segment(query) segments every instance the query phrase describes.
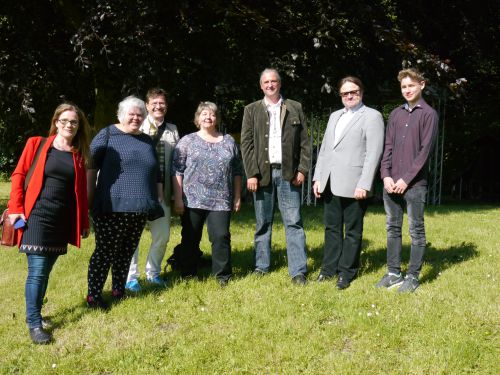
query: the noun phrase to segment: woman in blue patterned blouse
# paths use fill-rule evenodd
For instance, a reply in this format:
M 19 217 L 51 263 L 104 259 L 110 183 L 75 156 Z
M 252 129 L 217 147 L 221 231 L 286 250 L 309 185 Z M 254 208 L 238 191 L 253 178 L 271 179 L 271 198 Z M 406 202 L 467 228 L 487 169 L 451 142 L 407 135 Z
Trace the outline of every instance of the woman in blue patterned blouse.
M 234 140 L 230 135 L 220 133 L 217 128 L 220 117 L 216 104 L 209 102 L 201 102 L 195 112 L 194 121 L 199 130 L 184 137 L 179 141 L 174 150 L 172 164 L 174 199 L 174 209 L 181 217 L 182 228 L 181 255 L 181 272 L 183 277 L 197 276 L 197 252 L 202 235 L 203 227 L 206 220 L 210 243 L 212 244 L 212 271 L 221 286 L 225 286 L 232 275 L 230 235 L 229 231 L 231 211 L 239 211 L 241 203 L 241 178 L 242 174 L 241 161 L 238 149 Z

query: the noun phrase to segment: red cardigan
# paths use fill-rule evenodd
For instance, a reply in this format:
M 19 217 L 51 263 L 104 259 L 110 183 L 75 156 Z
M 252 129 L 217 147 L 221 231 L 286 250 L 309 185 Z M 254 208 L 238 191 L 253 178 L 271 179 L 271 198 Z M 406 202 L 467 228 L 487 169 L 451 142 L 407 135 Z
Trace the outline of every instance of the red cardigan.
M 8 205 L 9 213 L 23 213 L 28 220 L 30 214 L 43 186 L 45 165 L 48 151 L 52 145 L 55 135 L 46 138 L 48 139 L 40 153 L 36 168 L 34 170 L 26 192 L 24 192 L 24 184 L 26 175 L 33 161 L 37 149 L 43 137 L 29 137 L 16 168 L 11 177 L 11 190 L 10 199 Z M 73 219 L 76 220 L 75 231 L 72 235 L 70 243 L 75 246 L 80 247 L 82 229 L 89 229 L 86 172 L 84 161 L 80 154 L 73 153 L 73 158 L 75 170 L 75 179 L 76 217 Z M 20 244 L 22 236 L 22 228 L 16 233 L 18 245 Z

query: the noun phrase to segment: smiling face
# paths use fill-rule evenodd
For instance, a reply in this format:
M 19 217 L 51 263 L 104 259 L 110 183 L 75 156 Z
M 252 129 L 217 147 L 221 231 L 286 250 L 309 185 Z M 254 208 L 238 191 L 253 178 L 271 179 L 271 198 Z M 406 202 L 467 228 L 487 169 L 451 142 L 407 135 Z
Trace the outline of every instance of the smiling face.
M 69 140 L 73 139 L 76 134 L 78 130 L 79 122 L 78 114 L 75 111 L 69 110 L 62 112 L 58 118 L 55 123 L 57 129 L 57 133 L 61 136 Z
M 343 106 L 348 109 L 352 109 L 356 107 L 362 100 L 363 93 L 360 87 L 354 83 L 347 81 L 341 87 L 339 92 L 342 99 Z
M 215 128 L 217 123 L 217 119 L 216 114 L 215 112 L 209 109 L 203 109 L 200 114 L 199 114 L 197 123 L 199 128 L 202 129 L 210 130 Z
M 422 96 L 422 91 L 425 86 L 425 81 L 418 81 L 413 79 L 407 76 L 400 81 L 402 95 L 411 107 L 415 106 Z
M 128 110 L 125 116 L 121 125 L 123 126 L 123 130 L 128 133 L 133 133 L 137 134 L 140 133 L 140 127 L 144 119 L 143 113 L 140 108 L 132 106 Z
M 281 83 L 277 74 L 272 71 L 263 73 L 261 77 L 260 86 L 266 98 L 273 102 L 279 101 L 280 93 Z
M 164 122 L 163 121 L 167 111 L 168 105 L 166 99 L 163 95 L 161 95 L 150 98 L 146 105 L 149 115 L 158 123 Z

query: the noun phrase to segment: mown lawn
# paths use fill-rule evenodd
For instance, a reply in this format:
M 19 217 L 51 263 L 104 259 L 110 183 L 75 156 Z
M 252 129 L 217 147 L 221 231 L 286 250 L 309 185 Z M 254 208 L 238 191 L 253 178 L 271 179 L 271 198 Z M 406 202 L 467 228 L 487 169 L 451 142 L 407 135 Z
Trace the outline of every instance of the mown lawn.
M 427 235 L 429 244 L 420 287 L 415 294 L 405 295 L 375 289 L 374 285 L 385 272 L 385 217 L 381 205 L 371 206 L 366 217 L 361 276 L 346 291 L 336 291 L 334 283 L 315 283 L 322 257 L 323 232 L 321 207 L 305 207 L 304 213 L 309 259 L 309 284 L 303 288 L 291 285 L 287 272 L 283 229 L 278 214 L 274 233 L 273 268 L 270 274 L 262 278 L 251 275 L 253 260 L 252 247 L 254 220 L 252 207 L 248 205 L 233 218 L 232 232 L 234 279 L 227 288 L 221 290 L 206 269 L 200 281 L 183 282 L 171 269 L 164 275 L 170 284 L 162 291 L 148 286 L 141 294 L 114 305 L 108 313 L 89 311 L 84 304 L 88 260 L 93 250 L 93 236 L 84 241 L 83 249 L 73 249 L 56 263 L 51 278 L 43 313 L 53 321 L 55 342 L 47 346 L 34 346 L 30 342 L 24 320 L 24 282 L 26 275 L 26 259 L 13 248 L 1 248 L 0 272 L 0 372 L 7 374 L 332 374 L 499 374 L 499 292 L 498 283 L 500 236 L 500 208 L 491 206 L 453 205 L 429 208 L 426 215 Z M 168 256 L 180 238 L 179 219 L 174 217 Z M 0 183 L 0 207 L 5 207 L 9 184 Z M 141 244 L 142 266 L 150 239 L 149 232 L 145 231 Z M 408 262 L 409 236 L 404 236 L 405 254 L 403 261 Z M 205 235 L 201 248 L 208 253 L 209 245 Z

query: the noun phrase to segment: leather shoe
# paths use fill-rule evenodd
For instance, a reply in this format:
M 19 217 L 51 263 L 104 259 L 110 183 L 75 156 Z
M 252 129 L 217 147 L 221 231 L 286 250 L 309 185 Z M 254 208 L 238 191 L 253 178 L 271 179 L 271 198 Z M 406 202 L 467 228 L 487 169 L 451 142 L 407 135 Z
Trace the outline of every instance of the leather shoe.
M 350 281 L 345 278 L 344 276 L 340 275 L 337 282 L 336 287 L 337 285 L 337 289 L 342 290 L 348 288 L 350 285 Z
M 32 341 L 33 343 L 42 345 L 50 343 L 52 339 L 52 335 L 44 330 L 42 327 L 39 327 L 35 328 L 29 329 L 29 333 Z
M 307 281 L 304 275 L 302 274 L 298 274 L 292 278 L 292 283 L 296 285 L 302 285 L 302 286 L 306 285 Z
M 331 276 L 326 275 L 322 274 L 320 274 L 317 279 L 317 282 L 322 282 L 329 281 L 334 278 Z

